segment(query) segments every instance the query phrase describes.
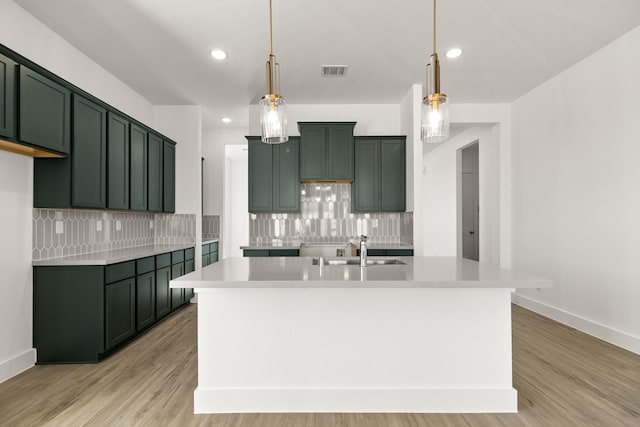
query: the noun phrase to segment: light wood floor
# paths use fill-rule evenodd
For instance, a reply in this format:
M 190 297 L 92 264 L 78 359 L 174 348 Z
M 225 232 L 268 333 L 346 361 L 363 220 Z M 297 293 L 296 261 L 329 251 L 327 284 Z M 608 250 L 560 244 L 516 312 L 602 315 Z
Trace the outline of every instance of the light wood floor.
M 608 344 L 519 307 L 513 305 L 514 384 L 519 393 L 519 414 L 249 414 L 227 415 L 193 415 L 193 391 L 196 386 L 196 306 L 191 306 L 172 317 L 118 353 L 97 365 L 61 365 L 37 366 L 5 382 L 0 385 L 0 426 L 231 426 L 300 427 L 313 426 L 366 426 L 383 427 L 416 426 L 640 426 L 640 356 Z

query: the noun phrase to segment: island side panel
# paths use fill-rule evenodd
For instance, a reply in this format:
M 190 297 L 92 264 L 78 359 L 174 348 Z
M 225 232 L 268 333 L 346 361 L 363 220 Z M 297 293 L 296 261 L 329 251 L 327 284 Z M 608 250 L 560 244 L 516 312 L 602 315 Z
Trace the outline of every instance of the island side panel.
M 510 289 L 391 289 L 351 288 L 346 289 L 247 288 L 243 289 L 199 289 L 198 328 L 198 387 L 194 394 L 195 413 L 256 412 L 517 412 L 517 394 L 512 385 Z

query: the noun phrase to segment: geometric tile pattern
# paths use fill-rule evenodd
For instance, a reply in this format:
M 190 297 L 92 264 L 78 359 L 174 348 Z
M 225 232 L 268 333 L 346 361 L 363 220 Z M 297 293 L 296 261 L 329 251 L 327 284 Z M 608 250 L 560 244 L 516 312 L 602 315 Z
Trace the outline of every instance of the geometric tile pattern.
M 202 219 L 202 240 L 204 241 L 211 240 L 219 238 L 220 234 L 220 215 L 204 215 Z
M 359 238 L 360 234 L 366 234 L 372 243 L 398 243 L 413 244 L 413 213 L 351 213 L 351 184 L 331 184 L 315 183 L 301 185 L 301 213 L 285 214 L 249 214 L 249 245 L 315 243 L 345 242 Z
M 195 243 L 195 215 L 156 215 L 149 213 L 128 213 L 97 211 L 33 209 L 33 260 L 38 260 L 103 251 L 150 245 L 157 243 Z M 173 216 L 178 217 L 174 222 L 167 218 Z M 192 225 L 181 225 L 184 223 Z
M 155 214 L 154 241 L 157 244 L 195 244 L 196 214 Z

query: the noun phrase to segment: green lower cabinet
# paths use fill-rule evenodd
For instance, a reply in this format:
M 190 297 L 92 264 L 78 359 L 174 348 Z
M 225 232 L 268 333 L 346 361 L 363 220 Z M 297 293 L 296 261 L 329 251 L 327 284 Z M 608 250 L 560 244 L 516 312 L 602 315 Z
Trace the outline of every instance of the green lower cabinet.
M 352 189 L 351 212 L 404 212 L 406 208 L 406 144 L 405 137 L 355 137 L 355 174 L 351 189 Z
M 171 288 L 171 311 L 175 310 L 185 302 L 184 288 Z M 185 262 L 180 262 L 180 263 L 172 265 L 171 270 L 171 280 L 182 276 L 185 274 Z
M 242 251 L 244 257 L 295 257 L 299 256 L 299 249 L 258 249 L 246 249 Z
M 152 271 L 136 277 L 136 330 L 141 331 L 154 323 L 156 319 L 155 315 L 156 305 L 155 301 L 156 283 L 155 279 L 156 275 L 155 271 Z
M 105 326 L 106 350 L 108 350 L 132 336 L 135 332 L 135 291 L 136 281 L 133 277 L 122 281 L 107 285 L 105 289 Z
M 15 107 L 16 63 L 7 57 L 0 55 L 0 137 L 11 139 L 15 139 Z
M 217 263 L 219 259 L 218 257 L 218 253 L 217 251 L 215 252 L 211 252 L 213 253 L 209 254 L 210 256 L 209 260 L 210 264 L 212 264 Z
M 158 320 L 171 312 L 170 295 L 170 290 L 169 283 L 171 279 L 171 266 L 160 268 L 156 271 L 156 317 Z

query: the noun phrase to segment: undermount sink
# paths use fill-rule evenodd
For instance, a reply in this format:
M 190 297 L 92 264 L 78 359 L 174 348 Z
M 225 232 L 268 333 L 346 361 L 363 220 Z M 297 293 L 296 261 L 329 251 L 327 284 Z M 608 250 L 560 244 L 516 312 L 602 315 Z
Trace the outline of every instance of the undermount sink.
M 340 257 L 338 258 L 313 258 L 313 265 L 319 265 L 321 260 L 323 261 L 323 265 L 330 265 L 334 266 L 341 265 L 360 265 L 360 258 L 344 257 Z M 367 259 L 367 266 L 378 265 L 406 265 L 406 263 L 397 259 L 391 259 L 387 258 L 381 259 L 374 259 L 371 258 Z

